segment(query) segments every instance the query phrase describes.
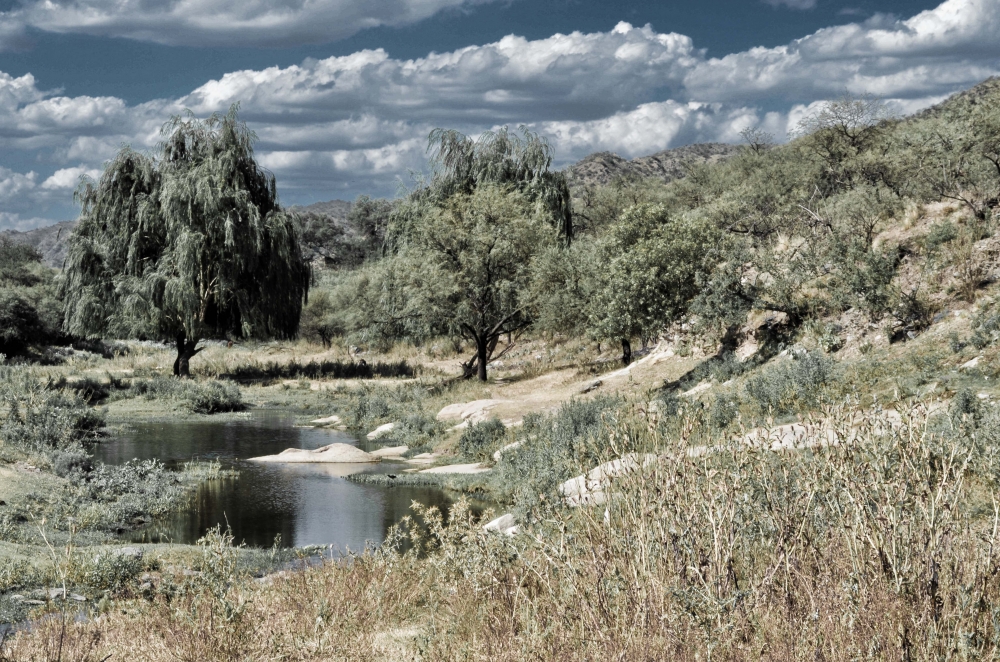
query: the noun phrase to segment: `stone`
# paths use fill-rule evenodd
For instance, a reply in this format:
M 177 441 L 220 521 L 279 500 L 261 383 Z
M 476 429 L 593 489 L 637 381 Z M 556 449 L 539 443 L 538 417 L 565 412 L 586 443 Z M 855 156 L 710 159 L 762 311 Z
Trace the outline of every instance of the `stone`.
M 144 552 L 140 547 L 128 546 L 112 550 L 110 553 L 115 556 L 135 559 L 140 560 L 144 557 Z
M 681 394 L 681 397 L 689 397 L 697 395 L 703 392 L 709 390 L 712 386 L 712 382 L 706 381 L 697 385 L 691 389 Z
M 655 462 L 658 456 L 652 454 L 647 454 L 627 453 L 621 457 L 599 465 L 585 474 L 573 478 L 559 485 L 558 490 L 563 496 L 565 503 L 571 507 L 583 505 L 600 505 L 605 503 L 606 499 L 605 490 L 612 479 L 630 473 Z
M 515 449 L 521 446 L 523 442 L 521 441 L 517 441 L 504 446 L 500 449 L 494 452 L 493 456 L 494 462 L 499 462 L 504 453 Z
M 248 460 L 266 463 L 371 463 L 381 461 L 381 457 L 368 453 L 352 445 L 341 443 L 335 443 L 314 450 L 296 449 L 287 449 L 276 455 L 256 457 Z
M 377 427 L 366 435 L 368 440 L 374 440 L 386 435 L 387 435 L 393 431 L 398 424 L 394 422 L 390 422 Z
M 982 357 L 978 356 L 961 365 L 959 369 L 967 370 L 977 368 L 978 364 Z
M 311 424 L 318 425 L 334 425 L 334 426 L 342 424 L 342 420 L 339 416 L 335 415 L 330 415 L 332 416 L 317 419 L 310 421 Z
M 507 535 L 515 535 L 518 529 L 513 514 L 507 513 L 495 519 L 483 526 L 483 530 L 489 532 L 503 533 Z
M 502 400 L 485 399 L 464 403 L 457 403 L 444 407 L 436 416 L 437 420 L 442 421 L 452 420 L 461 421 L 479 422 L 486 419 L 489 410 L 506 401 Z
M 601 386 L 603 382 L 599 379 L 593 381 L 588 383 L 578 390 L 578 394 L 586 394 L 592 392 Z

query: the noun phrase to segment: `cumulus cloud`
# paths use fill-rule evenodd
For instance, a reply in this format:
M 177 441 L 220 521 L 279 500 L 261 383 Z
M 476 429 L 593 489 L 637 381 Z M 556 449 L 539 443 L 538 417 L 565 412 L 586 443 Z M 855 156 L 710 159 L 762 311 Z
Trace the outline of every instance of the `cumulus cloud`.
M 365 0 L 75 0 L 30 0 L 17 9 L 0 14 L 0 25 L 6 25 L 11 34 L 7 38 L 0 28 L 0 47 L 9 44 L 14 49 L 23 42 L 23 26 L 59 33 L 74 33 L 127 38 L 172 45 L 203 46 L 242 46 L 246 45 L 269 46 L 329 42 L 344 38 L 365 29 L 380 26 L 400 26 L 415 23 L 442 11 L 466 8 L 492 0 L 382 0 L 376 3 Z
M 938 7 L 901 21 L 881 15 L 862 22 L 825 29 L 776 48 L 758 48 L 711 59 L 687 36 L 621 23 L 607 32 L 558 34 L 537 41 L 511 35 L 498 41 L 410 60 L 393 59 L 380 48 L 283 67 L 232 72 L 202 85 L 185 96 L 131 106 L 114 97 L 68 97 L 39 90 L 31 75 L 16 78 L 0 73 L 0 149 L 34 150 L 42 175 L 1 172 L 0 197 L 6 210 L 37 218 L 37 205 L 66 196 L 81 174 L 91 174 L 125 142 L 142 149 L 155 146 L 163 120 L 188 108 L 201 117 L 241 101 L 241 114 L 259 134 L 258 156 L 277 175 L 284 202 L 305 202 L 366 192 L 391 195 L 410 170 L 424 168 L 427 133 L 436 126 L 451 127 L 473 134 L 502 125 L 527 124 L 552 140 L 559 166 L 600 149 L 636 156 L 695 141 L 738 141 L 740 129 L 756 125 L 781 138 L 824 101 L 848 92 L 880 94 L 901 114 L 916 111 L 1000 71 L 1000 6 L 993 0 L 947 0 Z

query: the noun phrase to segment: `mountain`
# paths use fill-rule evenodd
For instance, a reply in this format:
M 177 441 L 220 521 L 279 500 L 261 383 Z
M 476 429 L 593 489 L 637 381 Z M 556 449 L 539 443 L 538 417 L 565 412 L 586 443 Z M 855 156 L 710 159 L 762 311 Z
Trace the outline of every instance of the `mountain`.
M 0 231 L 0 235 L 18 243 L 28 244 L 35 248 L 42 256 L 43 263 L 52 268 L 61 269 L 65 259 L 68 245 L 67 240 L 76 226 L 77 220 L 59 222 L 54 225 L 27 231 L 4 230 Z
M 601 152 L 590 155 L 570 166 L 565 171 L 571 188 L 605 185 L 619 177 L 647 179 L 654 178 L 667 182 L 683 177 L 687 166 L 691 164 L 704 163 L 712 163 L 724 160 L 737 153 L 739 146 L 730 144 L 718 143 L 701 143 L 666 150 L 650 155 L 627 160 L 612 152 Z

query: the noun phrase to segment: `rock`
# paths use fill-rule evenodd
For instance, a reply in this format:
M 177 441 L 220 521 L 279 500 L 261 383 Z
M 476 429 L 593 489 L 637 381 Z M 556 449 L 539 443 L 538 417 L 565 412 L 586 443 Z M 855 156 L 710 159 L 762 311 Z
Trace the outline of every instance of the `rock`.
M 402 445 L 403 446 L 388 447 L 382 448 L 371 452 L 370 454 L 376 457 L 383 458 L 398 458 L 402 457 L 404 453 L 408 451 L 408 446 Z
M 515 535 L 518 529 L 513 515 L 508 513 L 495 519 L 483 526 L 483 530 L 489 532 L 503 533 L 509 535 Z
M 488 414 L 489 410 L 506 401 L 502 400 L 485 399 L 464 403 L 458 403 L 446 406 L 438 413 L 436 418 L 440 421 L 455 420 L 468 421 L 472 423 L 480 422 L 486 419 Z
M 25 599 L 20 601 L 25 605 L 37 606 L 43 605 L 47 604 L 44 601 L 32 599 Z
M 979 362 L 982 357 L 978 356 L 961 365 L 959 369 L 965 370 L 968 369 L 973 369 L 977 367 Z
M 80 602 L 84 602 L 88 601 L 88 598 L 82 595 L 74 593 L 69 594 L 69 600 Z
M 446 465 L 422 470 L 418 473 L 449 474 L 473 474 L 491 471 L 490 467 L 484 467 L 479 463 L 471 463 L 469 464 L 460 464 Z
M 330 415 L 332 416 L 317 419 L 310 421 L 311 424 L 318 425 L 334 425 L 332 426 L 343 425 L 342 420 L 339 416 L 335 415 Z
M 251 461 L 270 463 L 366 463 L 379 462 L 381 458 L 350 445 L 342 443 L 335 443 L 314 450 L 294 449 L 287 449 L 278 455 L 264 456 L 249 459 Z
M 47 595 L 50 600 L 64 599 L 66 594 L 65 590 L 61 588 L 55 589 L 50 589 Z
M 499 462 L 504 453 L 508 451 L 513 450 L 521 446 L 523 442 L 521 441 L 517 441 L 504 446 L 493 454 L 493 458 L 495 462 Z
M 598 505 L 603 504 L 606 500 L 605 490 L 612 478 L 624 475 L 651 464 L 657 460 L 657 456 L 653 454 L 640 455 L 636 453 L 628 453 L 617 459 L 599 465 L 586 474 L 575 477 L 559 485 L 558 490 L 563 496 L 565 503 L 571 507 L 594 504 Z
M 603 382 L 599 378 L 585 385 L 580 389 L 578 391 L 579 394 L 586 394 L 591 392 L 595 390 L 601 386 Z
M 691 389 L 681 394 L 681 397 L 690 397 L 701 393 L 708 390 L 712 388 L 712 382 L 706 381 L 697 385 Z
M 367 439 L 374 440 L 386 435 L 393 431 L 398 424 L 394 422 L 390 422 L 379 426 L 366 435 Z

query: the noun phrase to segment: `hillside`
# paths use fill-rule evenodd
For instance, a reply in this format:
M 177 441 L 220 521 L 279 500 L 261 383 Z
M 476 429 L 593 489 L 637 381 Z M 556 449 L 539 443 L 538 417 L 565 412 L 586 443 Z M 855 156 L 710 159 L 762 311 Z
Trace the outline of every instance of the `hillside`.
M 30 245 L 41 253 L 43 263 L 52 268 L 61 268 L 66 255 L 67 245 L 66 241 L 76 226 L 76 221 L 62 221 L 54 225 L 22 232 L 13 230 L 6 230 L 0 231 L 0 236 L 4 236 L 16 242 Z
M 649 155 L 628 160 L 610 152 L 601 152 L 590 155 L 576 163 L 567 167 L 565 171 L 572 189 L 577 189 L 582 187 L 606 185 L 618 177 L 646 179 L 655 178 L 667 183 L 685 176 L 685 167 L 691 164 L 702 163 L 713 163 L 722 161 L 737 153 L 738 145 L 719 143 L 701 143 L 666 150 Z

